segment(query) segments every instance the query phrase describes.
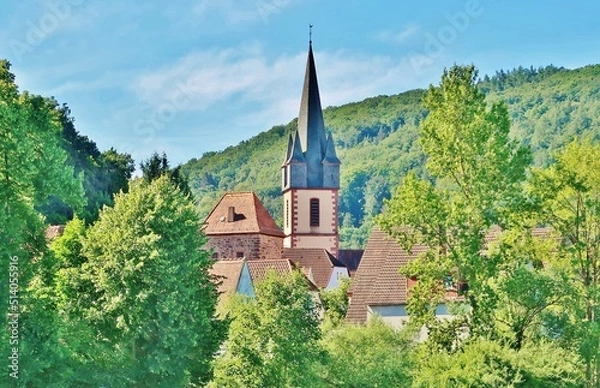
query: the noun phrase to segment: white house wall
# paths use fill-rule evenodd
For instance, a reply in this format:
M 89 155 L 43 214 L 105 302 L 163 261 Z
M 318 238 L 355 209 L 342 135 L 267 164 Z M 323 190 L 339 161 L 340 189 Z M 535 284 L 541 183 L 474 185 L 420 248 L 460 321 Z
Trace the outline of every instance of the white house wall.
M 328 284 L 325 289 L 335 289 L 339 287 L 342 280 L 342 279 L 346 279 L 349 278 L 349 273 L 347 268 L 343 267 L 334 267 Z
M 244 262 L 240 276 L 237 289 L 237 293 L 251 297 L 255 297 L 254 287 L 253 286 L 247 263 Z
M 405 305 L 371 305 L 367 307 L 367 320 L 372 318 L 375 315 L 379 316 L 381 320 L 392 327 L 397 329 L 403 327 L 409 321 L 409 316 Z M 439 304 L 436 308 L 436 317 L 439 319 L 452 319 L 453 316 L 449 313 L 447 306 L 444 304 Z M 425 339 L 427 334 L 422 332 L 421 338 Z

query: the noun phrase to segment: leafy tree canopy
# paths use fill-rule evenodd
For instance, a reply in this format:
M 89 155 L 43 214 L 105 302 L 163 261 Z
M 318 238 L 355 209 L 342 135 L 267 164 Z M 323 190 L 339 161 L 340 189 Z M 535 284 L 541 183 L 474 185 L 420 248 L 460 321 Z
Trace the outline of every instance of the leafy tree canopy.
M 84 240 L 83 252 L 88 261 L 82 267 L 81 276 L 90 281 L 93 286 L 89 293 L 79 297 L 87 299 L 84 315 L 97 331 L 98 335 L 111 343 L 116 352 L 124 355 L 124 377 L 140 385 L 149 386 L 183 385 L 192 381 L 206 380 L 209 375 L 209 363 L 220 342 L 220 323 L 213 318 L 216 304 L 216 290 L 208 272 L 211 262 L 208 252 L 202 250 L 207 238 L 200 232 L 202 224 L 191 200 L 172 185 L 168 177 L 162 176 L 149 183 L 139 180 L 133 183 L 128 193 L 117 194 L 113 208 L 104 208 L 99 219 L 89 230 Z

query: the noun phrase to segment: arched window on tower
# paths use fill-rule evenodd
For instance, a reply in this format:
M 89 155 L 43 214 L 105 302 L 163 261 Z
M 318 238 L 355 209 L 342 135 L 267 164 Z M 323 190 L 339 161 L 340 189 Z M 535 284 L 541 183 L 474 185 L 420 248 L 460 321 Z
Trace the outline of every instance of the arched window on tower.
M 313 226 L 318 227 L 320 223 L 320 212 L 319 199 L 317 198 L 311 198 L 310 201 L 310 226 L 313 227 Z

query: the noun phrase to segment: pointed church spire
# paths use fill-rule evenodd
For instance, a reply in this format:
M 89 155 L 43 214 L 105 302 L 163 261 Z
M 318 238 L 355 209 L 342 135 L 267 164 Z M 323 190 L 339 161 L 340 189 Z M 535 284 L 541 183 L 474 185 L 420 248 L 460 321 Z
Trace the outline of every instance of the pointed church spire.
M 309 186 L 320 185 L 321 164 L 326 144 L 325 130 L 321 105 L 315 64 L 312 47 L 312 43 L 309 43 L 309 49 L 299 115 L 298 120 L 298 131 L 301 145 L 307 161 L 309 165 Z M 311 170 L 315 173 L 311 175 Z
M 297 127 L 292 141 L 288 145 L 286 161 L 282 167 L 283 221 L 285 238 L 283 244 L 286 248 L 318 248 L 325 249 L 336 256 L 338 251 L 338 211 L 340 179 L 340 162 L 336 155 L 333 138 L 326 136 L 312 45 L 312 25 L 309 25 L 309 48 Z
M 300 133 L 300 137 L 303 152 L 313 149 L 320 151 L 323 147 L 325 142 L 325 133 L 316 70 L 312 48 L 312 44 L 309 44 L 309 51 L 307 61 L 298 122 L 298 130 Z

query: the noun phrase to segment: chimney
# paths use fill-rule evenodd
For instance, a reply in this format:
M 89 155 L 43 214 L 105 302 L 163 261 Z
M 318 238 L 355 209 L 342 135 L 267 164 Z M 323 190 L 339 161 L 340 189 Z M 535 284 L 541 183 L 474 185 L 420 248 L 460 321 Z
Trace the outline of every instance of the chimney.
M 235 208 L 232 206 L 231 205 L 228 209 L 227 223 L 228 222 L 234 222 L 235 218 Z

